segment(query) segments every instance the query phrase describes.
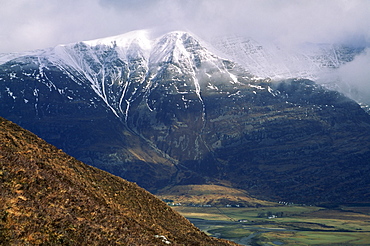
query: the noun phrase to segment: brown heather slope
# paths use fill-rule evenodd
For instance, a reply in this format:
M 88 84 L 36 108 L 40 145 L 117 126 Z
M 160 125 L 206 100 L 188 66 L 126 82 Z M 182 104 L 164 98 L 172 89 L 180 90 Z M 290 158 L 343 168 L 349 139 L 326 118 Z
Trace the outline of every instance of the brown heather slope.
M 169 242 L 173 245 L 237 245 L 233 243 L 209 237 L 200 231 L 183 217 L 148 192 L 134 184 L 78 161 L 24 129 L 0 117 L 0 244 L 5 245 L 165 245 Z

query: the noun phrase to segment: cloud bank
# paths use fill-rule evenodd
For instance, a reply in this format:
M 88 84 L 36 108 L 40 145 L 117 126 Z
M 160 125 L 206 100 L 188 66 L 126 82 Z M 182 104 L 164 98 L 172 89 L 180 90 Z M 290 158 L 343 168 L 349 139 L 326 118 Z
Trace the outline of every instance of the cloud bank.
M 159 32 L 174 30 L 188 30 L 203 38 L 227 34 L 237 34 L 250 37 L 259 40 L 270 40 L 287 44 L 293 44 L 299 42 L 370 42 L 370 23 L 369 18 L 370 0 L 294 0 L 290 1 L 276 0 L 149 0 L 52 0 L 45 1 L 39 0 L 19 0 L 15 1 L 1 0 L 0 17 L 0 52 L 8 52 L 21 51 L 52 46 L 62 43 L 67 43 L 116 35 L 137 29 L 155 29 Z

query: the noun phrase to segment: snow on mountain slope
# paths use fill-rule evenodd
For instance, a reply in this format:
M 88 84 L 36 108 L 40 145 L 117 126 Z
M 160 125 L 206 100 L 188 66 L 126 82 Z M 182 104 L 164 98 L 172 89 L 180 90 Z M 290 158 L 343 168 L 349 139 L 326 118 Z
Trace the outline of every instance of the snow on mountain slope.
M 21 64 L 32 60 L 33 65 L 38 66 L 39 77 L 47 80 L 44 71 L 53 68 L 57 68 L 77 83 L 89 86 L 105 103 L 117 117 L 127 120 L 132 103 L 138 99 L 146 98 L 148 108 L 154 110 L 155 100 L 150 98 L 150 94 L 157 88 L 161 87 L 165 89 L 165 93 L 180 93 L 185 94 L 194 93 L 202 103 L 201 88 L 217 89 L 215 77 L 221 77 L 232 83 L 238 82 L 235 74 L 230 73 L 230 69 L 225 66 L 225 61 L 209 52 L 202 44 L 191 35 L 185 32 L 172 32 L 156 38 L 150 37 L 151 33 L 145 30 L 140 30 L 113 37 L 63 45 L 59 45 L 54 48 L 24 53 L 2 55 L 0 60 L 3 64 L 9 61 Z M 207 84 L 200 84 L 199 78 L 207 78 Z M 52 81 L 45 82 L 56 88 Z
M 24 53 L 0 54 L 0 64 L 21 56 L 35 56 L 52 57 L 53 63 L 58 63 L 58 60 L 78 70 L 86 70 L 87 66 L 83 64 L 84 60 L 100 63 L 104 62 L 99 56 L 106 52 L 108 47 L 114 48 L 117 57 L 123 61 L 128 61 L 134 57 L 142 57 L 146 60 L 152 63 L 159 63 L 159 61 L 169 61 L 170 56 L 178 60 L 182 54 L 188 52 L 181 45 L 180 36 L 184 35 L 193 38 L 198 45 L 206 48 L 218 55 L 239 63 L 252 74 L 259 77 L 276 79 L 293 78 L 303 78 L 315 80 L 322 74 L 353 60 L 355 56 L 361 53 L 365 47 L 354 47 L 335 44 L 317 44 L 307 43 L 293 48 L 289 48 L 271 43 L 265 43 L 254 40 L 250 38 L 238 36 L 225 36 L 212 40 L 208 43 L 185 32 L 178 31 L 166 34 L 162 37 L 151 37 L 151 32 L 147 30 L 139 30 L 116 36 L 105 38 L 64 45 L 60 45 L 50 50 L 38 50 Z M 204 53 L 203 55 L 209 59 L 213 55 L 208 55 Z M 195 47 L 195 43 L 191 44 Z M 90 55 L 86 54 L 87 51 Z

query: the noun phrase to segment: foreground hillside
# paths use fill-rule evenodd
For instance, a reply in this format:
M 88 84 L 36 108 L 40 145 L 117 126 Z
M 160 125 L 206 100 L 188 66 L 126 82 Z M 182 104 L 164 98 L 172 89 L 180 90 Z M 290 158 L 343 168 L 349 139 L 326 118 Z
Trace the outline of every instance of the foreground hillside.
M 202 233 L 188 221 L 162 202 L 143 189 L 134 184 L 95 168 L 88 166 L 64 153 L 60 150 L 42 140 L 31 133 L 0 117 L 0 242 L 5 245 L 105 245 L 234 245 L 233 243 L 211 238 Z

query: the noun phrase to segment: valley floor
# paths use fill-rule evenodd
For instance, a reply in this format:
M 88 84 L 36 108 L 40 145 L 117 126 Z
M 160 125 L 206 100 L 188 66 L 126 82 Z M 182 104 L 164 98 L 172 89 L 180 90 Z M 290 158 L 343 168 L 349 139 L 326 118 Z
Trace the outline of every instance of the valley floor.
M 173 208 L 187 218 L 200 229 L 209 235 L 234 241 L 242 245 L 354 245 L 367 245 L 370 241 L 370 204 L 349 204 L 347 205 L 339 205 L 333 208 L 309 206 L 285 206 L 250 208 L 220 207 L 193 207 L 177 206 Z

